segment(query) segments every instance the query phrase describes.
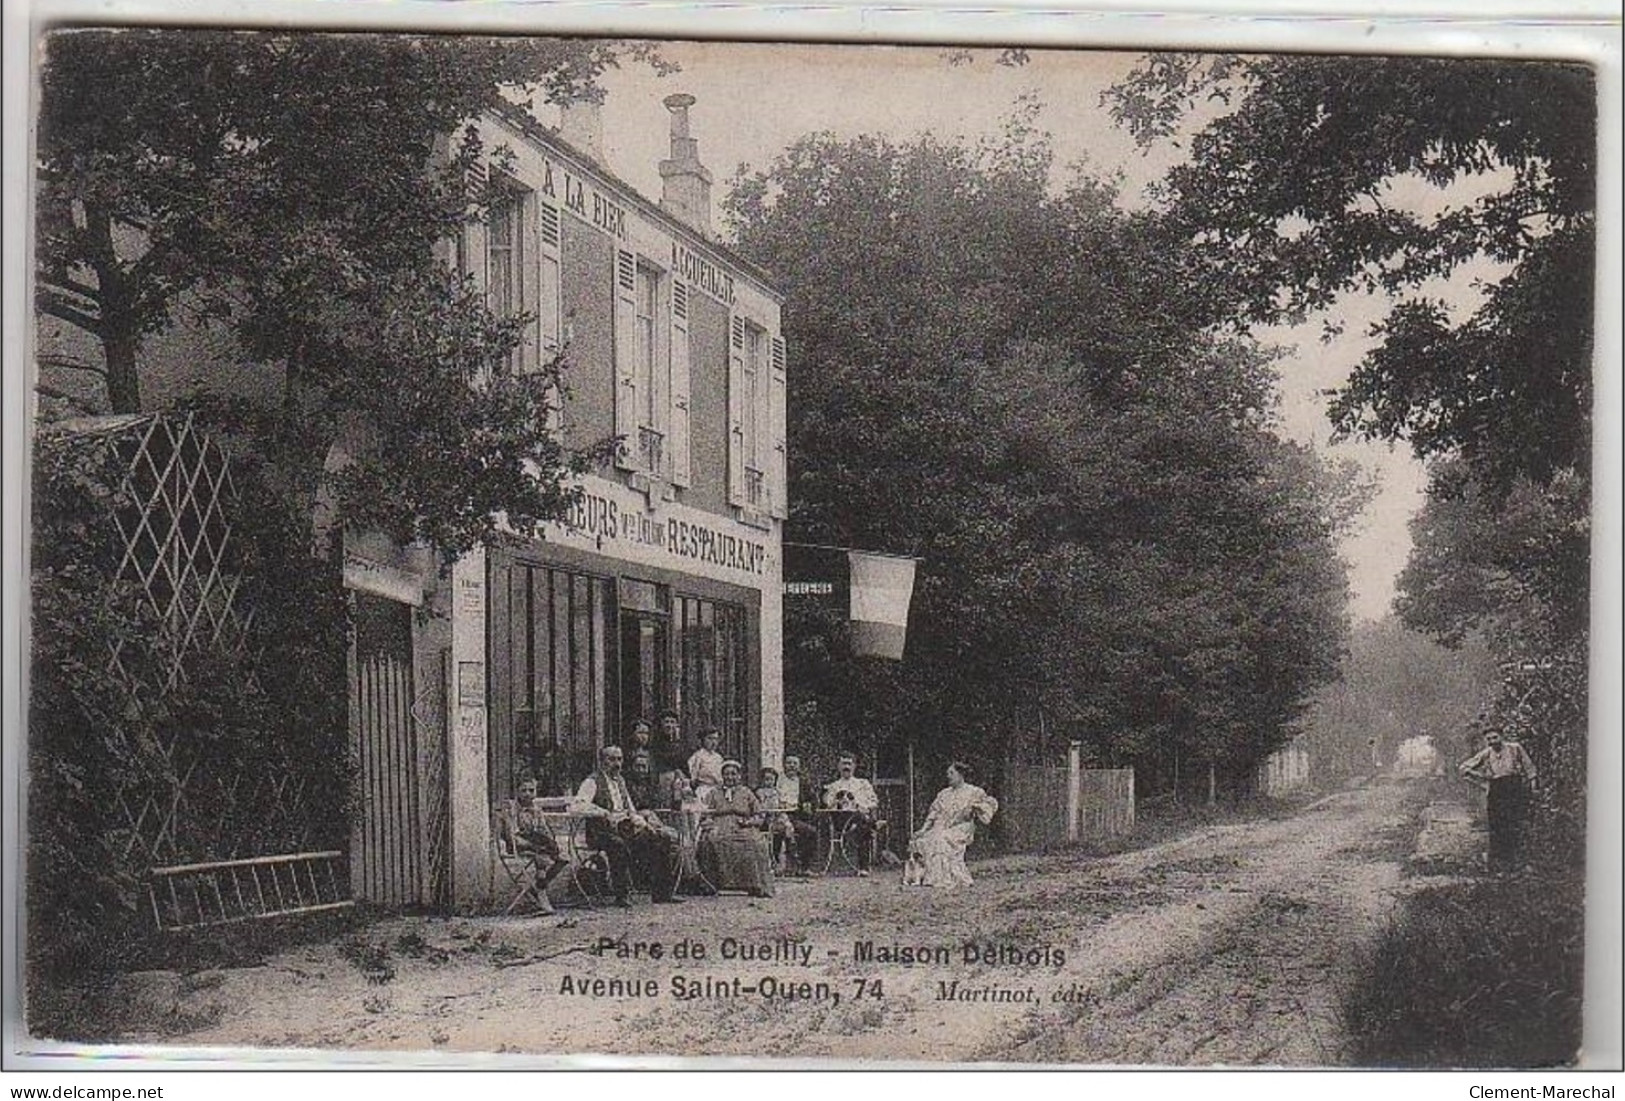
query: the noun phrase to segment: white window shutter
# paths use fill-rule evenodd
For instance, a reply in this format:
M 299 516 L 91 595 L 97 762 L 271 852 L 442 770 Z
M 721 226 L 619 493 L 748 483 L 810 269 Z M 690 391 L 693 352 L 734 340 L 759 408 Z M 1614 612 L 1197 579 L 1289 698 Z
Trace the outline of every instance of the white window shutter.
M 636 469 L 638 461 L 639 398 L 636 364 L 636 256 L 629 251 L 617 250 L 614 274 L 613 336 L 616 385 L 614 412 L 615 432 L 621 439 L 616 465 L 626 469 Z
M 769 378 L 769 450 L 767 475 L 769 484 L 769 511 L 772 516 L 782 520 L 788 516 L 787 471 L 787 391 L 786 346 L 783 337 L 774 336 L 771 343 L 771 364 Z
M 674 279 L 671 286 L 670 367 L 670 397 L 669 434 L 667 443 L 672 483 L 678 486 L 688 486 L 691 480 L 690 427 L 690 358 L 688 286 L 681 281 Z
M 557 352 L 562 343 L 560 258 L 561 242 L 561 216 L 558 207 L 539 201 L 537 205 L 539 275 L 537 283 L 538 289 L 537 310 L 540 334 L 540 345 L 544 361 Z
M 561 225 L 559 208 L 537 198 L 537 214 L 538 298 L 536 306 L 539 344 L 538 353 L 538 366 L 546 366 L 562 349 L 561 260 Z M 556 435 L 562 428 L 562 394 L 558 386 L 549 389 L 547 423 L 548 432 Z
M 471 276 L 482 293 L 487 289 L 487 228 L 482 220 L 471 220 L 463 227 L 460 248 L 460 274 Z M 476 196 L 480 195 L 488 179 L 487 168 L 483 161 L 475 161 L 467 170 L 468 183 Z
M 487 288 L 487 227 L 479 221 L 471 221 L 463 227 L 460 249 L 460 274 L 472 277 L 479 292 L 483 295 Z
M 730 319 L 728 358 L 728 494 L 730 505 L 743 506 L 748 503 L 748 490 L 746 485 L 744 364 L 745 320 L 735 313 Z

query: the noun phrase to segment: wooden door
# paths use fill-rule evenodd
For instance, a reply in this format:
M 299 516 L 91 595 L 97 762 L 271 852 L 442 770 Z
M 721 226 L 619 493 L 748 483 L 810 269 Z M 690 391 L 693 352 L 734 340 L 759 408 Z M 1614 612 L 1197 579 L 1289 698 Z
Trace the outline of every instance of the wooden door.
M 411 606 L 364 593 L 355 594 L 350 690 L 351 742 L 357 766 L 354 812 L 352 818 L 351 879 L 355 899 L 393 908 L 420 903 L 427 889 L 419 801 L 419 756 L 413 710 L 412 639 Z

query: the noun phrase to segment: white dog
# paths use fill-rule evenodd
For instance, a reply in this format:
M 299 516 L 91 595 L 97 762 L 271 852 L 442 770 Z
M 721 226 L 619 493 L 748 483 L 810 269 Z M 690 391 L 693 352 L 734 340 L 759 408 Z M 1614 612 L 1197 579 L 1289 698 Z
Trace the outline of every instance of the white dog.
M 925 872 L 923 863 L 918 854 L 911 850 L 908 858 L 903 867 L 901 882 L 902 887 L 922 886 Z

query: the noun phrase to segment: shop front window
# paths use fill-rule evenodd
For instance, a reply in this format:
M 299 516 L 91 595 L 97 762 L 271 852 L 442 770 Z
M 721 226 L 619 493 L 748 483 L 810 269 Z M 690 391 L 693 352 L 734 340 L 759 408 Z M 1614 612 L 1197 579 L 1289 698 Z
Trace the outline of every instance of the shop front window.
M 646 718 L 658 730 L 658 717 L 666 709 L 670 695 L 669 655 L 671 591 L 664 585 L 624 578 L 620 582 L 620 653 L 621 723 L 624 734 L 636 718 Z M 682 747 L 659 747 L 664 753 L 680 752 Z
M 495 794 L 511 792 L 521 772 L 535 772 L 545 794 L 567 794 L 594 768 L 595 754 L 612 725 L 613 640 L 608 631 L 614 596 L 612 579 L 516 561 L 497 582 L 506 582 L 506 616 L 492 623 L 493 690 L 504 694 L 505 713 L 511 717 L 508 729 L 493 730 L 491 783 Z
M 707 729 L 720 731 L 724 756 L 755 766 L 749 743 L 746 613 L 741 606 L 679 595 L 672 615 L 677 636 L 675 677 L 684 729 L 692 741 Z

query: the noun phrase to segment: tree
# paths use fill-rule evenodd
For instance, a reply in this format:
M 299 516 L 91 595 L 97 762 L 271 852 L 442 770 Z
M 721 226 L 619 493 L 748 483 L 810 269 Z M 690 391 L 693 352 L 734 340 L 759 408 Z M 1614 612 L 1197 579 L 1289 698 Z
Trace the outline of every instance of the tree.
M 37 308 L 93 336 L 103 362 L 81 365 L 103 379 L 114 412 L 141 411 L 141 342 L 177 321 L 177 313 L 228 329 L 248 361 L 279 370 L 286 383 L 280 430 L 300 433 L 300 447 L 281 450 L 322 461 L 326 447 L 310 447 L 313 424 L 333 439 L 347 423 L 434 440 L 433 446 L 366 450 L 341 482 L 345 505 L 394 532 L 437 538 L 452 552 L 490 534 L 491 514 L 505 509 L 517 525 L 557 512 L 557 476 L 572 461 L 544 431 L 551 377 L 515 378 L 503 368 L 519 334 L 514 319 L 492 318 L 474 289 L 453 280 L 434 250 L 483 210 L 488 182 L 474 167 L 501 155 L 482 147 L 468 120 L 502 105 L 516 87 L 556 100 L 591 94 L 594 76 L 627 56 L 650 57 L 648 49 L 590 41 L 153 30 L 55 32 L 46 40 L 38 146 Z
M 1114 116 L 1146 142 L 1171 136 L 1200 99 L 1214 102 L 1221 113 L 1191 138 L 1189 161 L 1169 173 L 1169 205 L 1212 276 L 1211 316 L 1277 322 L 1330 306 L 1344 293 L 1368 291 L 1397 296 L 1399 308 L 1375 329 L 1382 340 L 1332 402 L 1334 421 L 1347 432 L 1411 443 L 1422 457 L 1460 452 L 1498 489 L 1522 474 L 1537 481 L 1588 465 L 1595 195 L 1595 77 L 1582 66 L 1500 60 L 1348 57 L 1151 55 L 1110 97 Z M 1473 314 L 1457 321 L 1429 294 L 1435 280 L 1488 264 L 1510 269 Z
M 905 662 L 879 668 L 842 655 L 834 622 L 791 607 L 786 663 L 791 692 L 814 696 L 850 730 L 995 760 L 1050 753 L 1068 737 L 1084 738 L 1094 759 L 1153 764 L 1176 747 L 1239 772 L 1286 737 L 1308 688 L 1330 675 L 1343 637 L 1346 589 L 1332 546 L 1335 479 L 1271 433 L 1272 356 L 1248 341 L 1213 338 L 1192 320 L 1182 255 L 1160 220 L 1119 212 L 1109 187 L 1081 178 L 1060 194 L 1050 192 L 1048 145 L 1016 123 L 1015 132 L 972 149 L 926 138 L 910 144 L 814 135 L 794 144 L 770 169 L 740 179 L 726 206 L 742 250 L 769 269 L 787 292 L 787 332 L 800 364 L 789 384 L 793 537 L 922 556 Z
M 1409 443 L 1419 457 L 1434 460 L 1427 506 L 1413 527 L 1416 547 L 1401 582 L 1400 613 L 1407 623 L 1455 647 L 1482 634 L 1505 673 L 1497 698 L 1486 701 L 1492 720 L 1522 731 L 1553 782 L 1546 796 L 1574 824 L 1583 799 L 1589 538 L 1595 234 L 1596 79 L 1581 65 L 1477 59 L 1152 56 L 1110 95 L 1115 117 L 1146 141 L 1169 137 L 1204 96 L 1220 110 L 1191 140 L 1191 159 L 1168 178 L 1169 209 L 1213 280 L 1212 310 L 1253 321 L 1295 320 L 1354 291 L 1390 296 L 1393 312 L 1374 329 L 1379 341 L 1331 402 L 1330 413 L 1343 432 Z M 1438 280 L 1488 272 L 1481 303 L 1462 317 L 1434 297 Z

